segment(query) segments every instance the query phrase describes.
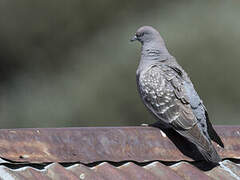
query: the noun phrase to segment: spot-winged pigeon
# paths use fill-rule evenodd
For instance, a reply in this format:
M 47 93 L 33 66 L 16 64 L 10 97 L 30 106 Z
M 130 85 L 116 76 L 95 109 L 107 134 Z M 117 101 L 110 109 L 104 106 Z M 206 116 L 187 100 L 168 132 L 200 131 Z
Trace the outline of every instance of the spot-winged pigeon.
M 135 35 L 130 41 L 138 40 L 142 45 L 140 62 L 136 73 L 137 79 L 137 86 L 142 100 L 145 105 L 154 115 L 157 119 L 157 122 L 152 125 L 159 128 L 164 131 L 181 151 L 194 159 L 197 151 L 201 158 L 208 162 L 215 164 L 218 164 L 221 160 L 211 141 L 212 140 L 219 144 L 220 146 L 224 147 L 223 142 L 213 128 L 209 120 L 206 108 L 194 88 L 193 84 L 187 74 L 172 55 L 168 52 L 163 39 L 157 30 L 150 26 L 143 26 L 138 29 Z M 184 152 L 183 144 L 187 144 L 188 148 L 190 147 L 189 152 Z M 192 151 L 192 155 L 188 153 Z

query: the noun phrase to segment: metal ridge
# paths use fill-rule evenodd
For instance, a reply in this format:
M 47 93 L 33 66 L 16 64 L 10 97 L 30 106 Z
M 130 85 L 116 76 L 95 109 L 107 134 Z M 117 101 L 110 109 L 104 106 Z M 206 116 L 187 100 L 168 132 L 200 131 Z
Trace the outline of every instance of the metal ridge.
M 80 128 L 49 128 L 5 129 L 0 129 L 0 157 L 11 161 L 20 162 L 40 163 L 53 162 L 65 162 L 69 163 L 73 162 L 90 163 L 101 161 L 114 161 L 112 162 L 129 161 L 144 162 L 157 160 L 164 161 L 170 161 L 191 160 L 191 159 L 183 155 L 175 146 L 159 129 L 150 127 L 82 127 Z M 240 158 L 240 126 L 215 126 L 216 130 L 222 139 L 225 145 L 224 149 L 216 145 L 217 149 L 222 158 Z

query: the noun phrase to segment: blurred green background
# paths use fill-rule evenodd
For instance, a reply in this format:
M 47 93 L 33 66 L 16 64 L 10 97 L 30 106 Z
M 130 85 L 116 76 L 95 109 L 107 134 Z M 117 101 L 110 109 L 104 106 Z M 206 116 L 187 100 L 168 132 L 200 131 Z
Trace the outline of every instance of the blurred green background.
M 130 37 L 134 34 L 137 28 L 143 25 L 151 25 L 158 29 L 164 38 L 171 54 L 175 56 L 179 62 L 189 74 L 197 90 L 209 112 L 213 124 L 239 124 L 240 90 L 239 76 L 240 62 L 240 1 L 232 0 L 174 1 L 129 1 L 125 0 L 119 1 L 106 0 L 96 1 L 72 0 L 67 1 L 63 0 L 36 1 L 30 0 L 1 0 L 0 5 L 0 114 L 1 128 L 34 127 L 105 126 L 120 126 L 137 125 L 154 122 L 154 119 L 144 107 L 136 90 L 135 73 L 140 55 L 140 43 L 129 43 Z

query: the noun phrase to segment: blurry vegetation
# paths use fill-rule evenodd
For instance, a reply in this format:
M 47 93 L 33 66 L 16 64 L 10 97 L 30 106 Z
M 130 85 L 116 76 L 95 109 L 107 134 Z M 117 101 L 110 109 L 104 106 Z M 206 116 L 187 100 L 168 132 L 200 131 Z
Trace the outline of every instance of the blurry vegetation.
M 227 1 L 176 1 L 145 1 L 141 2 L 136 0 L 130 2 L 126 0 L 118 1 L 103 0 L 94 2 L 77 0 L 64 1 L 60 0 L 41 1 L 21 0 L 1 0 L 0 5 L 0 56 L 1 60 L 0 73 L 0 116 L 1 128 L 28 127 L 94 126 L 138 125 L 142 123 L 152 123 L 154 119 L 145 108 L 141 102 L 136 89 L 135 74 L 140 54 L 140 45 L 136 43 L 130 43 L 129 39 L 140 25 L 152 25 L 158 29 L 164 38 L 170 51 L 189 74 L 196 88 L 208 110 L 213 124 L 239 124 L 240 88 L 238 81 L 240 65 L 240 53 L 239 49 L 240 35 L 240 2 L 231 0 Z

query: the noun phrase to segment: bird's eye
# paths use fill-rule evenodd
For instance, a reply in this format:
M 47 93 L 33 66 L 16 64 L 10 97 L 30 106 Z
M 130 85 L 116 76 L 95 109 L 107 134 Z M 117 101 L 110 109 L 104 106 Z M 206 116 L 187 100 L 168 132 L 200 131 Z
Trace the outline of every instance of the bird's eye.
M 143 33 L 137 33 L 136 35 L 137 37 L 141 37 L 145 34 Z

